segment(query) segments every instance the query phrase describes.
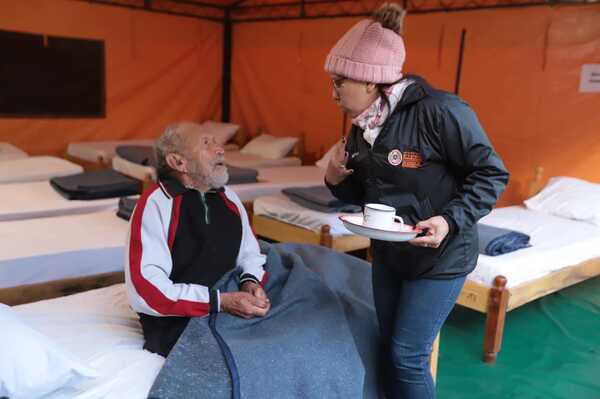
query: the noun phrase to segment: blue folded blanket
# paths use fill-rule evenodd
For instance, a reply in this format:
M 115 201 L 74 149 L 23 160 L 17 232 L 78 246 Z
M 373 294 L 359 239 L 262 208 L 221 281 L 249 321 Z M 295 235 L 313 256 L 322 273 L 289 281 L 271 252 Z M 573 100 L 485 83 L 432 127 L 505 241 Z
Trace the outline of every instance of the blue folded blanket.
M 278 244 L 267 247 L 267 269 L 269 278 L 265 288 L 272 304 L 270 312 L 264 317 L 247 320 L 225 313 L 219 313 L 203 318 L 193 318 L 169 355 L 150 392 L 149 398 L 223 398 L 321 399 L 326 398 L 378 398 L 375 367 L 378 349 L 378 331 L 370 283 L 370 266 L 362 260 L 318 246 L 291 244 Z M 238 291 L 239 271 L 227 273 L 215 287 L 224 291 Z
M 479 253 L 491 256 L 496 256 L 512 252 L 523 248 L 530 247 L 530 237 L 526 234 L 519 232 L 478 223 L 477 227 L 479 236 Z
M 327 213 L 340 213 L 338 212 L 353 213 L 359 212 L 362 210 L 359 206 L 345 203 L 334 197 L 326 186 L 322 185 L 323 186 L 299 187 L 294 187 L 283 189 L 282 192 L 284 194 L 294 202 L 299 204 L 309 209 Z

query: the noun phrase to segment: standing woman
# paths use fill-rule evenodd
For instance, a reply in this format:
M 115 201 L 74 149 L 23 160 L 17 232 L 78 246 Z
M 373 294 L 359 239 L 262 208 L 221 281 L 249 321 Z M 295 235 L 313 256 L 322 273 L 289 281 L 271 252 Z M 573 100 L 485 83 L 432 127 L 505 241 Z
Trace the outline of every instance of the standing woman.
M 433 88 L 418 76 L 403 76 L 402 69 L 405 58 L 405 49 L 401 33 L 404 11 L 397 4 L 384 4 L 370 19 L 362 20 L 350 29 L 331 50 L 324 65 L 333 82 L 333 98 L 344 111 L 352 117 L 353 126 L 348 138 L 340 142 L 328 166 L 325 179 L 332 193 L 340 199 L 354 204 L 381 203 L 394 207 L 407 224 L 415 225 L 425 231 L 423 235 L 408 242 L 397 243 L 373 240 L 373 287 L 382 340 L 383 358 L 382 377 L 387 398 L 422 399 L 435 397 L 435 390 L 428 365 L 428 360 L 434 340 L 455 303 L 468 273 L 474 269 L 478 255 L 477 221 L 491 210 L 508 181 L 508 172 L 491 144 L 472 109 L 459 97 Z

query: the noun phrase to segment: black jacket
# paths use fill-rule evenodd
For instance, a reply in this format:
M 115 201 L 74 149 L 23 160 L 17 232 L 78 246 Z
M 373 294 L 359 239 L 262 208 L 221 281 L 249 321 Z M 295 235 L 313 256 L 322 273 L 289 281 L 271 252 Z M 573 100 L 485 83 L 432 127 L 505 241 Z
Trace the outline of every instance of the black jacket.
M 373 242 L 374 267 L 386 266 L 395 268 L 406 278 L 452 278 L 466 275 L 475 268 L 478 255 L 477 221 L 492 209 L 508 181 L 508 173 L 502 161 L 493 148 L 472 109 L 460 98 L 452 94 L 434 89 L 418 76 L 408 76 L 416 82 L 407 87 L 400 101 L 385 123 L 372 148 L 362 137 L 363 130 L 354 125 L 348 137 L 346 149 L 349 154 L 348 168 L 355 172 L 336 186 L 328 185 L 335 196 L 344 201 L 360 205 L 367 203 L 381 203 L 393 206 L 406 223 L 412 225 L 436 215 L 444 216 L 451 230 L 438 249 L 417 247 L 407 243 Z

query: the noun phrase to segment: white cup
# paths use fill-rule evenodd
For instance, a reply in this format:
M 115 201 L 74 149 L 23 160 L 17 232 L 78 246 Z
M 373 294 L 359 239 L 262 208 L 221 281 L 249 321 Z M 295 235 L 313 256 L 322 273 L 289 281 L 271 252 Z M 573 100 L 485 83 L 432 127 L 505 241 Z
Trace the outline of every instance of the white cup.
M 369 227 L 378 229 L 391 230 L 395 223 L 405 224 L 400 216 L 396 216 L 396 212 L 395 208 L 382 204 L 370 203 L 365 205 L 364 209 L 363 224 Z

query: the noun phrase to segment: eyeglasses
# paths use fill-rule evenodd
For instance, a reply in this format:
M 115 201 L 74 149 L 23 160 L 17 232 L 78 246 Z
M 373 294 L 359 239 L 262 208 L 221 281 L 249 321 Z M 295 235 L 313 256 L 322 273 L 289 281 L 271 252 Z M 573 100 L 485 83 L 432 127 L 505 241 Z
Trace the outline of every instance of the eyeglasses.
M 334 79 L 332 79 L 332 84 L 333 86 L 336 90 L 341 88 L 346 80 L 347 80 L 347 78 L 341 77 L 340 78 Z

